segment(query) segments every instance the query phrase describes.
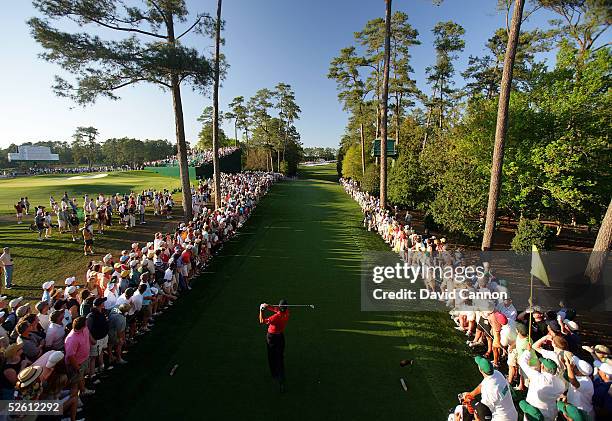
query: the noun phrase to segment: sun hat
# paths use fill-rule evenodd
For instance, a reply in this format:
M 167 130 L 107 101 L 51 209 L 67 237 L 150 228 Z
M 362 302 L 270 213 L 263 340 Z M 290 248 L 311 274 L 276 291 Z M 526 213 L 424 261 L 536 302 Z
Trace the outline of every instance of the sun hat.
M 573 356 L 573 362 L 574 364 L 582 374 L 586 376 L 590 376 L 593 372 L 593 367 L 586 361 L 580 359 L 576 356 Z
M 131 249 L 139 247 L 139 243 L 134 242 L 134 243 L 131 244 L 131 248 L 133 248 Z
M 124 278 L 129 276 L 130 272 L 129 270 L 122 270 L 122 272 L 120 274 L 121 277 Z
M 19 307 L 16 312 L 17 317 L 19 317 L 20 318 L 25 316 L 30 313 L 30 304 L 28 303 L 24 305 Z
M 47 290 L 54 286 L 55 282 L 53 281 L 47 281 L 42 284 L 42 288 L 43 290 Z
M 556 372 L 556 371 L 558 367 L 557 363 L 551 359 L 542 357 L 540 357 L 539 360 L 542 365 L 547 369 L 551 371 Z
M 53 351 L 49 357 L 46 364 L 46 368 L 54 368 L 56 364 L 64 358 L 64 353 L 60 351 Z
M 42 367 L 38 366 L 29 366 L 20 371 L 18 375 L 18 382 L 16 386 L 20 388 L 24 388 L 30 385 L 37 380 L 43 371 Z
M 595 361 L 594 364 L 596 368 L 604 373 L 609 376 L 612 376 L 612 364 L 605 362 L 599 361 Z
M 23 343 L 13 343 L 6 347 L 4 351 L 4 356 L 5 354 L 6 359 L 10 359 L 14 357 L 17 353 L 17 352 L 23 348 Z
M 579 327 L 577 323 L 571 320 L 566 319 L 562 321 L 572 332 L 575 331 L 579 330 Z
M 104 266 L 102 270 L 102 273 L 106 274 L 112 272 L 113 272 L 113 268 L 108 266 Z
M 474 359 L 480 370 L 484 373 L 488 375 L 492 374 L 494 370 L 494 368 L 491 362 L 485 358 L 481 356 L 476 356 Z
M 597 345 L 593 348 L 595 353 L 605 354 L 606 355 L 610 355 L 611 353 L 610 349 L 607 346 L 603 345 L 599 344 L 601 345 Z
M 558 411 L 570 418 L 574 421 L 585 421 L 589 418 L 583 412 L 573 405 L 566 403 L 562 401 L 557 401 L 557 407 Z
M 117 270 L 121 268 L 121 263 L 115 263 L 113 267 L 116 271 Z
M 130 259 L 133 259 L 137 257 L 137 254 L 133 252 L 128 255 Z
M 76 280 L 77 279 L 73 276 L 65 279 L 65 285 L 69 286 L 73 284 Z
M 528 421 L 544 421 L 544 417 L 540 410 L 529 404 L 526 400 L 519 401 L 519 407 L 523 412 L 525 416 Z
M 103 260 L 105 263 L 111 260 L 112 258 L 112 254 L 109 253 L 107 254 L 103 257 Z

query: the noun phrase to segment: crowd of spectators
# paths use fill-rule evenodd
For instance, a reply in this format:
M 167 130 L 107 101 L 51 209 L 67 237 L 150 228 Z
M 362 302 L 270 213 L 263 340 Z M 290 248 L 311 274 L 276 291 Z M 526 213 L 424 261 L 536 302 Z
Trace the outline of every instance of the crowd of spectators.
M 192 149 L 188 155 L 188 165 L 196 167 L 212 162 L 213 156 L 212 149 L 202 150 Z M 145 166 L 164 167 L 178 166 L 178 160 L 176 156 L 170 156 L 166 158 L 159 160 L 147 162 L 144 164 Z M 219 148 L 218 156 L 221 158 L 229 155 L 240 149 L 239 147 L 230 146 Z
M 62 402 L 61 411 L 67 419 L 76 419 L 88 396 L 95 395 L 95 388 L 114 365 L 127 364 L 129 347 L 137 342 L 139 337 L 152 329 L 158 317 L 173 306 L 191 289 L 195 280 L 210 260 L 247 220 L 260 199 L 282 175 L 262 172 L 245 172 L 231 175 L 223 174 L 221 180 L 221 206 L 215 210 L 208 204 L 212 190 L 212 180 L 201 181 L 193 190 L 194 217 L 190 222 L 179 224 L 174 232 L 164 233 L 158 231 L 148 243 L 132 243 L 131 249 L 115 254 L 106 254 L 101 261 L 91 260 L 83 280 L 72 275 L 61 282 L 49 281 L 42 284 L 41 300 L 33 306 L 20 297 L 7 301 L 5 297 L 0 298 L 0 362 L 2 369 L 0 376 L 1 399 L 58 400 Z M 115 195 L 108 198 L 101 195 L 94 199 L 88 199 L 86 203 L 95 202 L 95 209 L 105 206 L 119 206 L 134 195 Z M 136 204 L 141 196 L 152 201 L 166 193 L 149 190 L 133 198 Z M 60 200 L 60 209 L 72 207 L 75 203 L 66 196 Z M 86 222 L 80 231 L 89 231 Z
M 8 177 L 23 176 L 40 175 L 63 174 L 72 174 L 95 173 L 105 172 L 126 171 L 143 169 L 143 166 L 133 165 L 132 166 L 126 165 L 121 166 L 93 166 L 67 167 L 63 166 L 51 167 L 31 167 L 23 170 L 19 169 L 13 170 L 7 170 L 3 171 L 3 176 Z
M 474 362 L 483 379 L 473 390 L 459 394 L 459 404 L 449 414 L 449 421 L 476 420 L 517 421 L 520 412 L 527 421 L 582 420 L 600 421 L 612 419 L 612 354 L 606 345 L 589 346 L 583 342 L 580 317 L 574 309 L 561 305 L 557 308 L 546 309 L 533 305 L 523 311 L 517 311 L 509 294 L 506 282 L 497 278 L 489 262 L 483 262 L 483 274 L 460 282 L 452 277 L 426 277 L 421 279 L 426 289 L 441 292 L 462 289 L 481 292 L 505 292 L 508 298 L 497 300 L 462 300 L 458 298 L 445 300 L 457 330 L 467 338 L 466 345 L 475 355 Z M 360 205 L 364 214 L 363 224 L 367 230 L 378 232 L 385 241 L 408 265 L 421 264 L 449 266 L 463 265 L 465 256 L 461 249 L 450 250 L 445 238 L 438 238 L 428 233 L 416 233 L 409 213 L 401 219 L 395 212 L 381 208 L 379 199 L 361 190 L 356 182 L 346 179 L 340 179 L 344 188 Z

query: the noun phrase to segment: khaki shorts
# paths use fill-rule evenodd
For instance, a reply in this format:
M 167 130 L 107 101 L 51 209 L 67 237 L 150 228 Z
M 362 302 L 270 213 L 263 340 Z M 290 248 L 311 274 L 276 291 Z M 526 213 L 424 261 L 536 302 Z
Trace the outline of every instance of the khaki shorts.
M 98 356 L 102 353 L 103 349 L 107 348 L 108 344 L 108 335 L 103 338 L 97 341 L 96 344 L 92 345 L 90 349 L 90 357 L 94 357 Z

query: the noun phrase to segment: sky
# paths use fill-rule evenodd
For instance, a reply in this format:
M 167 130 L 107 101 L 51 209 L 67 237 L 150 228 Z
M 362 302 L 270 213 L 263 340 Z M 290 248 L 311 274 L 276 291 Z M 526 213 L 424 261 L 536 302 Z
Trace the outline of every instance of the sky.
M 227 110 L 227 104 L 236 96 L 251 97 L 259 88 L 272 88 L 279 82 L 289 83 L 295 92 L 297 102 L 303 111 L 297 124 L 304 146 L 337 147 L 347 121 L 347 115 L 338 101 L 335 82 L 326 78 L 330 62 L 343 48 L 354 44 L 353 33 L 362 29 L 368 20 L 384 16 L 384 0 L 224 0 L 223 7 L 225 45 L 221 48 L 231 66 L 220 90 L 221 110 Z M 125 88 L 118 92 L 121 98 L 117 101 L 102 99 L 84 108 L 76 105 L 68 99 L 55 96 L 51 89 L 54 75 L 63 73 L 57 65 L 45 62 L 37 56 L 43 50 L 31 37 L 25 20 L 38 14 L 29 0 L 12 1 L 0 17 L 0 39 L 7 40 L 0 45 L 1 56 L 0 77 L 4 82 L 0 97 L 0 147 L 27 141 L 70 140 L 77 126 L 95 126 L 100 132 L 100 138 L 125 137 L 175 140 L 171 95 L 150 84 L 141 84 Z M 486 41 L 497 28 L 504 25 L 505 14 L 496 10 L 497 0 L 447 0 L 440 6 L 433 5 L 431 0 L 393 0 L 393 10 L 401 10 L 408 14 L 409 22 L 419 31 L 421 44 L 412 49 L 412 62 L 418 86 L 426 91 L 425 68 L 435 61 L 431 30 L 438 21 L 453 20 L 465 27 L 466 47 L 456 63 L 457 75 L 465 68 L 469 55 L 484 55 Z M 184 87 L 182 91 L 187 141 L 195 143 L 200 126 L 197 119 L 204 107 L 212 104 L 211 98 L 195 93 Z M 189 11 L 215 13 L 216 0 L 187 0 Z M 544 27 L 552 16 L 547 11 L 537 11 L 524 28 Z M 192 46 L 198 46 L 212 55 L 213 40 L 202 37 L 191 37 L 185 42 Z M 233 125 L 224 122 L 225 133 L 233 137 Z

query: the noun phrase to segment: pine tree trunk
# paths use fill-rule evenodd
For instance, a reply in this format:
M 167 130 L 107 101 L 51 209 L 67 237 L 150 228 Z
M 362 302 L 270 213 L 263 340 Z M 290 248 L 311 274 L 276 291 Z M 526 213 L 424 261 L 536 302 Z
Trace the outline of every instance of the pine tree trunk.
M 380 106 L 381 111 L 380 144 L 381 159 L 380 162 L 380 205 L 381 209 L 386 209 L 387 193 L 387 158 L 386 154 L 387 134 L 388 91 L 389 79 L 390 45 L 391 19 L 391 6 L 392 0 L 385 0 L 386 4 L 385 33 L 384 58 L 383 83 L 382 90 L 382 96 Z
M 399 144 L 400 126 L 400 114 L 401 100 L 399 96 L 399 94 L 397 94 L 396 101 L 396 131 L 395 135 L 396 145 Z
M 217 7 L 217 11 L 215 27 L 216 27 L 215 44 L 214 78 L 213 97 L 213 179 L 215 195 L 214 196 L 215 209 L 221 208 L 221 186 L 219 160 L 219 81 L 220 59 L 220 46 L 221 16 L 222 0 L 218 0 Z
M 184 120 L 179 78 L 178 74 L 172 73 L 170 77 L 173 103 L 173 108 L 175 119 L 175 128 L 177 143 L 177 152 L 182 191 L 182 205 L 184 212 L 184 221 L 190 221 L 193 217 L 191 188 L 189 176 L 189 172 L 188 155 L 185 137 Z M 173 45 L 176 42 L 174 33 L 173 18 L 172 14 L 168 14 L 166 25 L 167 23 L 168 42 Z
M 494 148 L 493 153 L 488 201 L 485 226 L 481 248 L 484 250 L 490 250 L 492 246 L 496 222 L 496 216 L 502 180 L 502 171 L 504 152 L 504 145 L 507 132 L 509 105 L 510 94 L 512 85 L 512 77 L 513 69 L 520 31 L 522 16 L 524 5 L 524 0 L 515 0 L 514 8 L 510 31 L 504 60 L 504 64 L 500 91 Z
M 362 170 L 362 174 L 365 174 L 366 166 L 365 142 L 364 126 L 363 123 L 360 123 L 360 130 L 361 150 L 361 156 Z
M 237 123 L 235 119 L 235 126 L 234 124 L 235 134 L 235 146 L 238 147 L 238 143 L 237 128 Z
M 591 253 L 585 273 L 585 278 L 589 279 L 592 284 L 596 283 L 601 279 L 601 275 L 607 260 L 609 252 L 612 246 L 612 199 L 599 229 L 595 244 Z

